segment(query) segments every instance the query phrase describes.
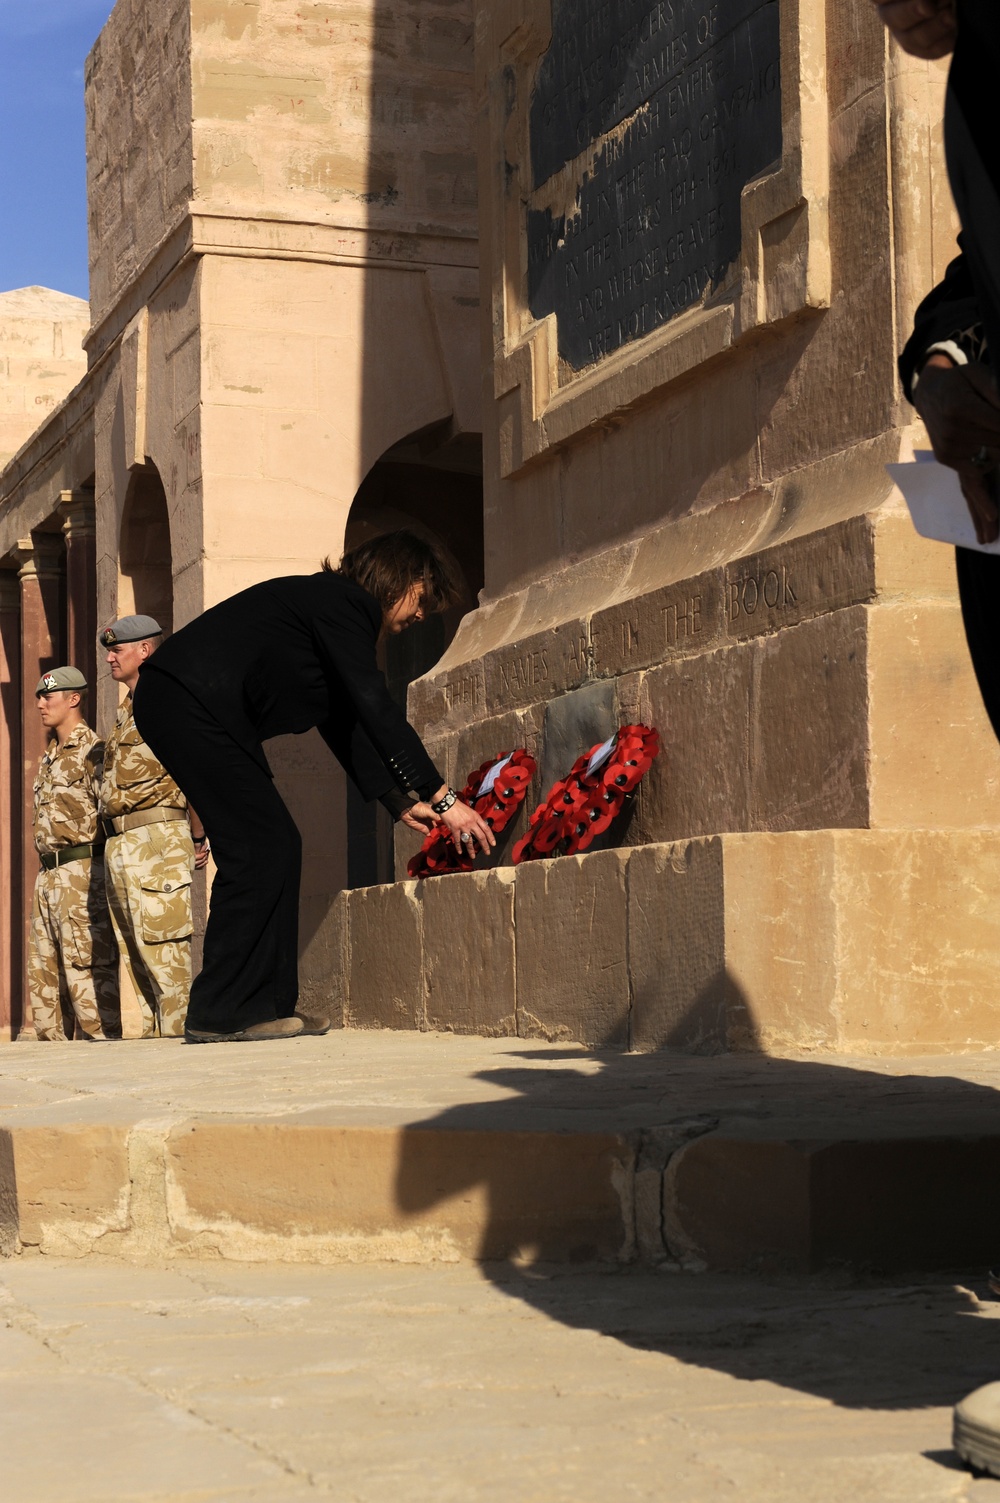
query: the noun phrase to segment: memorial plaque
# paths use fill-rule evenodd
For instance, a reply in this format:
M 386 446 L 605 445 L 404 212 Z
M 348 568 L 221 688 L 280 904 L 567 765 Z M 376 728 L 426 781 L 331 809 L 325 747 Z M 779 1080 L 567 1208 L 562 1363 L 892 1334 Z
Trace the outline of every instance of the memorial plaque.
M 540 64 L 531 105 L 530 130 L 534 195 L 527 222 L 529 307 L 535 318 L 556 313 L 560 357 L 579 370 L 668 322 L 720 282 L 741 250 L 740 197 L 745 184 L 780 161 L 782 147 L 778 0 L 553 0 L 553 40 Z M 579 179 L 566 184 L 563 168 Z

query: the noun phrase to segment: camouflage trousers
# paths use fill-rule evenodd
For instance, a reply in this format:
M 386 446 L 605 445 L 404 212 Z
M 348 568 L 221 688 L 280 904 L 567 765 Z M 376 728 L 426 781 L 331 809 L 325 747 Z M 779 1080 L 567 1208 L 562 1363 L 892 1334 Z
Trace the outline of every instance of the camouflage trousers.
M 82 1033 L 92 1038 L 121 1037 L 117 960 L 105 893 L 104 865 L 100 859 L 84 858 L 38 874 L 34 891 L 27 970 L 32 1016 L 38 1039 L 59 1041 Z
M 118 946 L 135 989 L 143 1017 L 143 1036 L 183 1036 L 191 982 L 192 914 L 191 889 L 194 855 L 189 825 L 185 819 L 147 825 L 108 839 L 105 856 L 108 903 Z

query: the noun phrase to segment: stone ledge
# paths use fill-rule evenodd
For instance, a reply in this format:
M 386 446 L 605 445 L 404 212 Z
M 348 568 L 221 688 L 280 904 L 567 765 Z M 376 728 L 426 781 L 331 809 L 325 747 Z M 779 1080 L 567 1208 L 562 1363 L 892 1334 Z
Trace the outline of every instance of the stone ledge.
M 1000 1209 L 981 1193 L 1000 1145 L 995 1125 L 1000 1055 L 880 1062 L 841 1056 L 687 1058 L 584 1053 L 579 1048 L 387 1033 L 341 1034 L 271 1046 L 263 1075 L 257 1051 L 188 1050 L 170 1040 L 108 1048 L 97 1057 L 72 1045 L 17 1045 L 4 1050 L 0 1068 L 5 1106 L 0 1117 L 0 1252 L 159 1262 L 165 1258 L 316 1263 L 506 1261 L 809 1269 L 842 1262 L 882 1270 L 929 1269 L 991 1259 L 1000 1240 Z
M 897 1054 L 992 1048 L 1000 1034 L 1000 918 L 994 898 L 1000 834 L 988 831 L 830 829 L 712 836 L 642 846 L 346 893 L 335 909 L 346 954 L 345 1023 L 355 1027 L 427 1028 L 577 1042 L 591 1047 L 650 1050 L 668 1047 L 698 1053 L 799 1047 Z M 385 934 L 398 916 L 389 975 Z

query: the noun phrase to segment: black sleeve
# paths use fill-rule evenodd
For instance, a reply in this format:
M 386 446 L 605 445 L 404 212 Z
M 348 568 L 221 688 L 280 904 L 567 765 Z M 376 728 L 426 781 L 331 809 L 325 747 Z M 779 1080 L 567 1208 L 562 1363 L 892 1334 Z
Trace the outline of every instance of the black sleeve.
M 339 605 L 337 616 L 323 615 L 312 622 L 318 648 L 331 680 L 331 701 L 342 701 L 345 714 L 335 713 L 319 730 L 367 799 L 380 797 L 394 786 L 404 793 L 413 790 L 426 799 L 445 782 L 407 719 L 392 698 L 376 660 L 376 645 L 370 621 L 360 600 L 347 596 Z
M 914 329 L 899 359 L 899 372 L 905 396 L 911 400 L 912 379 L 931 345 L 952 338 L 957 331 L 966 329 L 978 323 L 981 317 L 970 272 L 964 255 L 959 255 L 948 267 L 943 280 L 920 304 L 915 314 Z

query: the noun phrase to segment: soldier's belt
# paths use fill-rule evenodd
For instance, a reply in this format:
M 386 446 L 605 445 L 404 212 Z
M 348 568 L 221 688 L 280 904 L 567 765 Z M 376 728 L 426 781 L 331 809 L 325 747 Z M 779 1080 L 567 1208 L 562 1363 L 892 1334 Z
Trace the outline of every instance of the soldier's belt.
M 107 839 L 130 830 L 158 823 L 186 819 L 187 811 L 172 807 L 161 806 L 113 817 L 102 817 L 100 821 Z
M 104 847 L 104 842 L 87 844 L 64 848 L 52 853 L 39 853 L 39 857 L 43 870 L 50 871 L 71 862 L 89 858 L 94 855 L 102 855 Z

